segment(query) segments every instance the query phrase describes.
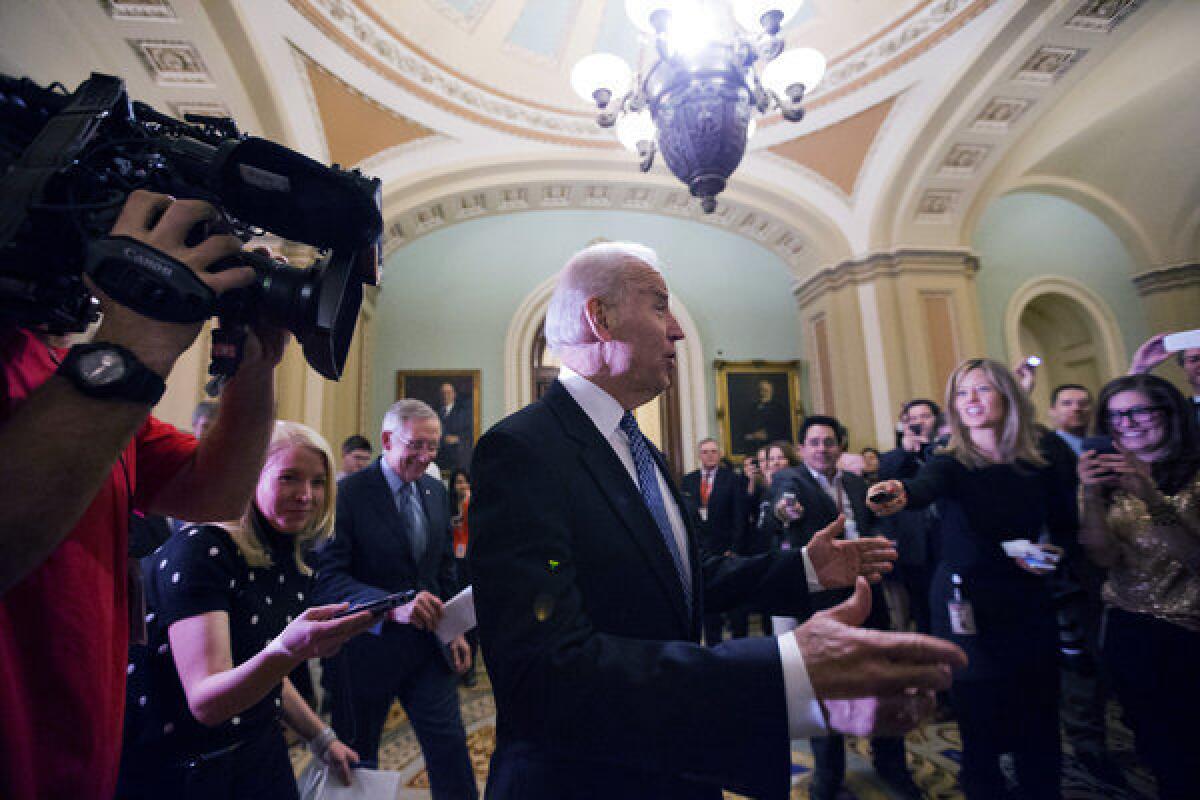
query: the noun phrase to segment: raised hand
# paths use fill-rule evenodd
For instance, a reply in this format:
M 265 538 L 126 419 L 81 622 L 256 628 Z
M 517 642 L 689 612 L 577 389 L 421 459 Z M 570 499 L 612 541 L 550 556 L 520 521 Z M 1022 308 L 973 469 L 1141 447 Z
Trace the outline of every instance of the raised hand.
M 867 492 L 866 498 L 868 508 L 875 514 L 881 517 L 890 515 L 904 509 L 907 504 L 907 495 L 903 483 L 897 480 L 885 480 L 872 485 Z M 892 498 L 882 502 L 872 500 L 882 494 L 887 495 Z
M 281 650 L 289 656 L 301 660 L 333 656 L 346 641 L 371 627 L 374 622 L 373 616 L 368 610 L 344 617 L 334 617 L 348 607 L 346 603 L 313 607 L 305 610 L 300 616 L 293 620 L 273 642 L 271 646 Z
M 1147 373 L 1167 360 L 1169 355 L 1165 348 L 1163 340 L 1167 334 L 1156 334 L 1143 343 L 1134 354 L 1128 374 L 1138 374 Z
M 882 537 L 867 537 L 854 540 L 837 539 L 844 529 L 845 515 L 839 515 L 832 523 L 814 535 L 806 549 L 807 553 L 822 587 L 828 589 L 854 586 L 860 575 L 875 583 L 881 580 L 883 575 L 891 571 L 898 554 L 891 541 Z
M 412 601 L 391 611 L 392 620 L 401 624 L 410 624 L 418 630 L 433 631 L 439 622 L 443 612 L 443 604 L 439 598 L 427 591 L 421 591 Z
M 952 681 L 952 671 L 967 666 L 967 656 L 956 645 L 937 638 L 918 634 L 886 632 L 859 628 L 870 612 L 871 596 L 867 581 L 859 578 L 851 598 L 836 607 L 816 614 L 793 632 L 802 654 L 815 695 L 826 707 L 831 727 L 842 732 L 865 735 L 877 732 L 895 734 L 914 727 L 930 706 L 930 693 L 948 688 Z

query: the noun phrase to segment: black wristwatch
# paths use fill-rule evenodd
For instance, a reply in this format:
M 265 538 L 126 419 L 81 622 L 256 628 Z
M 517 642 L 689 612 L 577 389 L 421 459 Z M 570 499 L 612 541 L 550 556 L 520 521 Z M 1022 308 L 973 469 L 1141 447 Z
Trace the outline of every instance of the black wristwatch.
M 90 397 L 142 403 L 155 405 L 162 396 L 166 387 L 164 380 L 141 363 L 132 352 L 121 346 L 109 343 L 91 343 L 72 346 L 58 370 L 58 374 L 70 380 L 80 392 Z

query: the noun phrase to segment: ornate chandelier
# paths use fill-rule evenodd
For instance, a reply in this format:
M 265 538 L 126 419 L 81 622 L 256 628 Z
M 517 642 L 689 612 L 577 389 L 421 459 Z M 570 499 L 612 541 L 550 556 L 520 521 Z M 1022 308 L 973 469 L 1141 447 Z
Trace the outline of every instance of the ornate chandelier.
M 625 0 L 626 11 L 635 26 L 653 38 L 652 65 L 635 73 L 623 59 L 610 53 L 594 53 L 581 59 L 571 72 L 573 90 L 598 107 L 597 123 L 603 127 L 614 127 L 623 146 L 639 155 L 643 173 L 651 167 L 656 152 L 660 150 L 669 169 L 699 199 L 706 214 L 716 209 L 716 198 L 743 157 L 748 137 L 753 135 L 756 118 L 777 107 L 789 122 L 803 118 L 803 96 L 814 88 L 825 72 L 825 57 L 813 48 L 785 49 L 780 27 L 798 11 L 804 0 Z

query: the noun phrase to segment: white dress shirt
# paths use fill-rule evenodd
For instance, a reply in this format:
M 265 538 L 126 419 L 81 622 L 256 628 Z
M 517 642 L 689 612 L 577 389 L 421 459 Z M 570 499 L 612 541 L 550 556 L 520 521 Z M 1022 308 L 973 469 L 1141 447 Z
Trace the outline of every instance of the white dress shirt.
M 794 739 L 822 736 L 828 733 L 823 712 L 815 696 L 798 643 L 790 631 L 777 638 L 782 667 L 790 737 Z M 564 365 L 560 370 L 558 379 L 613 449 L 637 487 L 637 475 L 627 436 L 618 426 L 625 410 L 609 393 Z M 686 526 L 664 475 L 655 464 L 659 488 L 681 559 L 686 581 L 691 579 L 692 566 L 689 561 Z M 805 551 L 802 555 L 808 586 L 821 588 Z

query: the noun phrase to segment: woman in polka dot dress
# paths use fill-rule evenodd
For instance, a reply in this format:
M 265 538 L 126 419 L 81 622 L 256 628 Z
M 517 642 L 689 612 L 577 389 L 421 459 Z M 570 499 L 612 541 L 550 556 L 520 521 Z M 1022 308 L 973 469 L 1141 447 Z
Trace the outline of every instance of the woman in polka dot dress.
M 314 431 L 297 423 L 277 422 L 253 499 L 240 521 L 200 525 L 179 532 L 145 560 L 148 644 L 130 649 L 125 746 L 119 798 L 297 798 L 297 791 L 280 721 L 295 729 L 346 783 L 358 755 L 341 743 L 302 699 L 285 676 L 307 658 L 332 656 L 347 639 L 373 624 L 369 612 L 333 619 L 344 604 L 305 609 L 310 574 L 301 557 L 308 546 L 328 535 L 333 529 L 335 494 L 329 445 Z

